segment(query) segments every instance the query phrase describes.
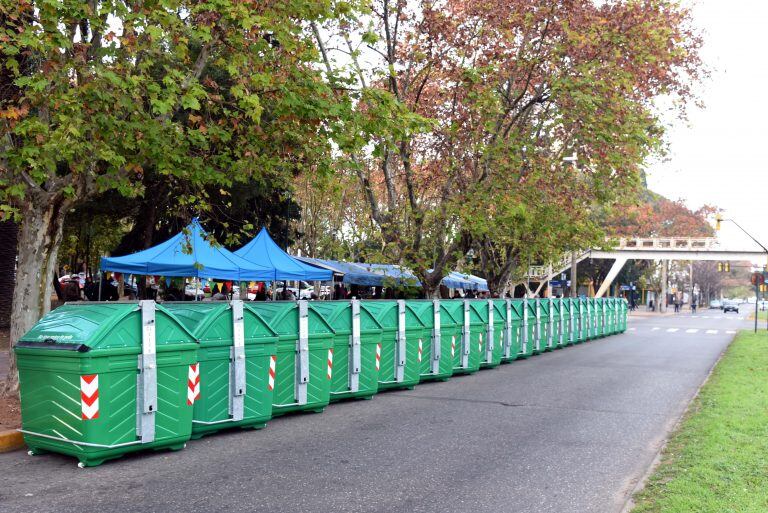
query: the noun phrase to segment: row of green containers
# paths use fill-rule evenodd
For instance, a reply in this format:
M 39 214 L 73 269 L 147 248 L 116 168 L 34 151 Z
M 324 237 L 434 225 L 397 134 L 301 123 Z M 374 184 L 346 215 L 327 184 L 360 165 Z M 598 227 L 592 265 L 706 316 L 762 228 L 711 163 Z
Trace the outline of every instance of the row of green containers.
M 344 301 L 277 302 L 91 303 L 66 304 L 44 317 L 15 346 L 20 377 L 23 435 L 32 455 L 50 451 L 76 456 L 82 466 L 96 465 L 131 451 L 146 449 L 181 449 L 189 439 L 229 427 L 262 428 L 271 417 L 295 411 L 321 412 L 330 402 L 351 398 L 370 398 L 381 389 L 412 388 L 421 381 L 446 379 L 584 341 L 626 330 L 626 302 L 621 299 L 600 299 Z

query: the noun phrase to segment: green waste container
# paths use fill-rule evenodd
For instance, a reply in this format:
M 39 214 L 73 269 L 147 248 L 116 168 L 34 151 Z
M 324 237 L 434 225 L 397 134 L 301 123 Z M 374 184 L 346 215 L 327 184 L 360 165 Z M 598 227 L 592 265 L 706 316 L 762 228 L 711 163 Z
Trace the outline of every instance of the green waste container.
M 502 362 L 507 363 L 519 358 L 524 358 L 528 356 L 523 345 L 523 300 L 508 299 L 504 301 L 508 312 L 505 318 L 505 322 L 509 325 L 504 329 L 509 331 L 508 339 L 505 338 L 505 346 L 502 355 Z
M 334 330 L 333 349 L 333 376 L 331 382 L 330 397 L 331 401 L 355 398 L 370 398 L 377 393 L 381 362 L 382 328 L 371 311 L 363 307 L 360 300 L 354 299 L 347 301 L 312 301 L 309 308 L 320 314 L 328 325 Z
M 330 397 L 330 385 L 333 373 L 333 341 L 334 331 L 317 311 L 310 307 L 308 301 L 282 301 L 250 302 L 246 305 L 260 316 L 278 336 L 275 382 L 273 393 L 272 415 L 276 416 L 298 411 L 322 412 L 329 403 Z
M 419 382 L 420 367 L 418 359 L 419 341 L 424 339 L 424 327 L 408 302 L 404 300 L 391 301 L 385 300 L 374 300 L 372 301 L 363 301 L 362 307 L 372 314 L 382 328 L 381 343 L 381 361 L 378 386 L 379 390 L 400 388 L 413 389 Z
M 197 353 L 198 346 L 193 335 L 167 310 L 150 300 L 137 303 L 67 303 L 43 317 L 15 346 L 19 372 L 23 437 L 32 455 L 50 451 L 77 457 L 81 466 L 94 466 L 137 450 L 167 448 L 175 450 L 183 448 L 191 435 L 193 406 L 199 392 Z
M 482 302 L 486 303 L 485 308 L 488 313 L 488 318 L 486 328 L 486 335 L 481 356 L 480 368 L 493 368 L 500 365 L 504 347 L 506 309 L 505 300 L 494 300 L 490 299 Z
M 561 298 L 561 310 L 563 318 L 563 333 L 564 331 L 563 342 L 564 346 L 572 345 L 574 342 L 574 321 L 572 305 L 574 301 L 570 298 Z
M 477 327 L 472 324 L 477 322 L 473 317 L 470 299 L 449 299 L 440 302 L 440 325 L 443 336 L 449 337 L 451 342 L 451 359 L 454 374 L 471 374 L 480 370 L 480 355 L 476 342 Z
M 539 354 L 546 351 L 546 326 L 544 320 L 540 298 L 529 300 L 528 304 L 530 309 L 529 318 L 529 323 L 532 323 L 533 354 Z
M 587 304 L 589 319 L 588 339 L 593 339 L 597 338 L 597 325 L 598 321 L 597 310 L 597 302 L 596 298 L 587 298 Z
M 449 357 L 451 349 L 451 339 L 457 329 L 452 316 L 447 316 L 445 328 L 442 327 L 443 312 L 440 300 L 413 300 L 408 302 L 424 328 L 423 338 L 419 339 L 417 358 L 420 365 L 420 381 L 439 380 L 448 380 L 453 373 L 452 359 Z
M 249 304 L 239 300 L 228 302 L 181 302 L 163 303 L 164 307 L 175 315 L 199 342 L 198 359 L 200 367 L 201 398 L 194 403 L 192 438 L 198 438 L 211 432 L 234 427 L 262 428 L 271 417 L 277 356 L 276 347 L 278 336 Z
M 604 298 L 598 298 L 598 316 L 599 336 L 604 337 L 608 335 L 608 319 L 607 300 Z
M 552 297 L 538 299 L 541 318 L 541 341 L 542 351 L 550 351 L 556 348 L 556 343 L 554 338 L 553 309 Z
M 618 332 L 623 333 L 626 331 L 627 327 L 628 303 L 624 298 L 618 298 Z
M 552 347 L 556 349 L 564 347 L 565 343 L 564 328 L 564 320 L 562 308 L 562 299 L 550 298 L 550 314 L 552 325 Z
M 610 333 L 613 334 L 617 333 L 617 316 L 618 300 L 614 297 L 609 298 L 609 323 Z
M 572 306 L 574 310 L 575 326 L 575 332 L 574 343 L 581 343 L 586 340 L 587 326 L 587 311 L 585 298 L 579 298 L 581 297 L 573 299 Z
M 521 350 L 518 354 L 518 358 L 527 358 L 533 355 L 534 340 L 532 335 L 533 331 L 533 318 L 531 315 L 531 308 L 527 297 L 522 299 L 515 299 L 511 300 L 512 316 L 519 319 L 519 328 L 517 332 L 517 340 Z

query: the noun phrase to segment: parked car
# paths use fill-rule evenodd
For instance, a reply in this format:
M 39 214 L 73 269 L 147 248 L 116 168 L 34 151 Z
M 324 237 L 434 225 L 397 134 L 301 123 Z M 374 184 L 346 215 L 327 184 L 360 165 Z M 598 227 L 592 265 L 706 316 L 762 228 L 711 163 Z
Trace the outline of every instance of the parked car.
M 194 299 L 196 296 L 199 301 L 205 298 L 205 293 L 202 288 L 199 284 L 191 283 L 185 284 L 185 296 L 189 297 Z
M 709 308 L 712 309 L 722 309 L 722 302 L 719 300 L 711 300 L 709 304 Z
M 723 302 L 723 311 L 724 313 L 728 313 L 730 311 L 734 312 L 738 314 L 739 312 L 739 303 L 734 300 L 727 300 Z

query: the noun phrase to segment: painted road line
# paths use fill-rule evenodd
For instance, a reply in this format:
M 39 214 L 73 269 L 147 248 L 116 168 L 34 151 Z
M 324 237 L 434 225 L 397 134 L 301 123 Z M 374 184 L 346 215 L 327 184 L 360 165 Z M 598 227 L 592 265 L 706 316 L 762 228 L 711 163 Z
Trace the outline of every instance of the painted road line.
M 630 327 L 626 329 L 629 331 L 636 331 L 636 327 Z
M 699 329 L 687 329 L 686 332 L 687 333 L 691 334 L 698 333 Z
M 727 329 L 726 334 L 734 334 L 737 332 L 734 330 L 728 330 Z
M 668 328 L 666 331 L 669 333 L 673 333 L 678 331 L 678 328 Z
M 653 331 L 657 331 L 661 329 L 660 327 L 654 327 L 650 330 Z
M 710 330 L 706 330 L 706 334 L 717 334 L 719 330 L 718 330 L 708 329 Z

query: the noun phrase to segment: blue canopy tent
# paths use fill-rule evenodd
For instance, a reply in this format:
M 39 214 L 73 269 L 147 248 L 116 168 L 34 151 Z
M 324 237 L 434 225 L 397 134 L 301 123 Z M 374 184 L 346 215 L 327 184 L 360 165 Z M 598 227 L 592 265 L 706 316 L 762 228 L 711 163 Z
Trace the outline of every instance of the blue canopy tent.
M 487 284 L 487 280 L 470 274 L 471 275 L 467 275 L 467 279 L 471 281 L 476 284 L 476 290 L 483 291 L 490 291 Z
M 358 264 L 330 260 L 326 260 L 304 257 L 297 257 L 297 259 L 308 264 L 317 266 L 328 270 L 334 274 L 341 276 L 343 283 L 352 285 L 375 286 L 383 286 L 385 278 L 381 275 L 367 271 Z
M 382 275 L 386 278 L 393 279 L 398 285 L 421 286 L 420 280 L 414 275 L 412 271 L 397 265 L 387 264 L 358 263 L 358 265 L 371 272 Z
M 270 280 L 273 275 L 272 269 L 266 266 L 253 263 L 242 258 L 222 247 L 216 247 L 205 237 L 206 233 L 195 217 L 186 229 L 168 240 L 151 248 L 128 255 L 117 257 L 106 257 L 101 259 L 100 267 L 102 271 L 120 272 L 125 274 L 150 275 L 159 275 L 169 277 L 189 277 L 239 281 L 259 281 Z
M 291 256 L 281 249 L 272 239 L 264 226 L 256 237 L 243 247 L 233 253 L 239 257 L 258 266 L 270 268 L 271 276 L 262 279 L 269 281 L 286 280 L 325 281 L 332 280 L 333 272 L 327 269 L 311 265 Z
M 468 278 L 470 276 L 453 271 L 442 279 L 442 284 L 449 288 L 465 290 L 477 290 L 477 284 Z

